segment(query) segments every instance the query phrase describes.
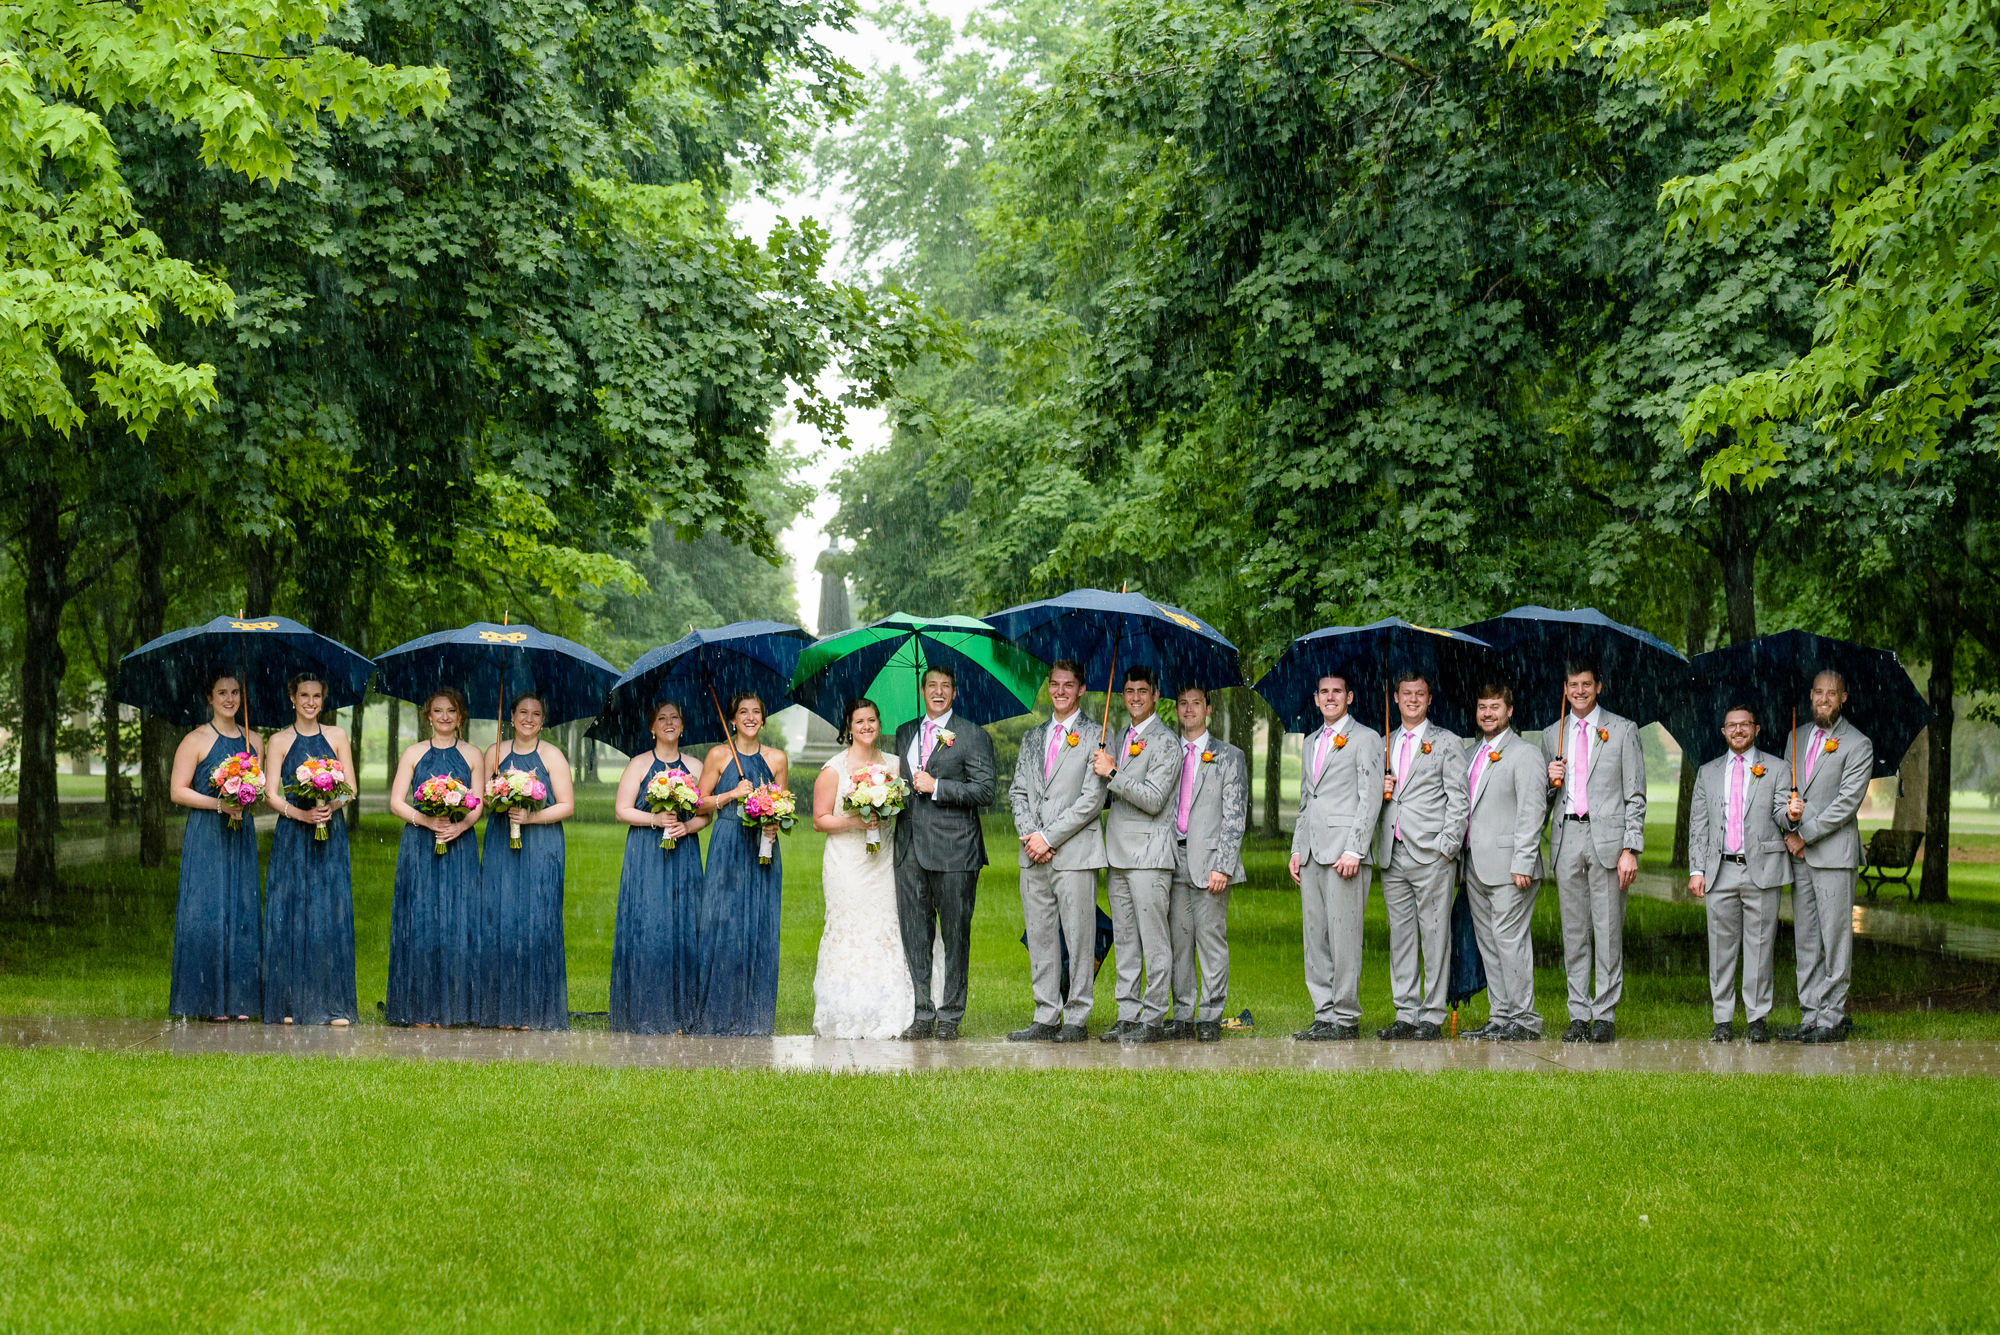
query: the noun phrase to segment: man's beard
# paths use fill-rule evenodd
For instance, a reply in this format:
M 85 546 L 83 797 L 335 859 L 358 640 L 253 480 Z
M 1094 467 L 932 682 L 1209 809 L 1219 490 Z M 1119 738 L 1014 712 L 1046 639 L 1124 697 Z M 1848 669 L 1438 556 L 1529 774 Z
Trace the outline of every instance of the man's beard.
M 1482 728 L 1482 738 L 1489 742 L 1494 740 L 1507 730 L 1508 725 L 1503 723 L 1489 731 Z
M 1830 730 L 1838 723 L 1840 716 L 1840 708 L 1836 706 L 1823 716 L 1815 710 L 1814 717 L 1815 725 L 1824 730 Z

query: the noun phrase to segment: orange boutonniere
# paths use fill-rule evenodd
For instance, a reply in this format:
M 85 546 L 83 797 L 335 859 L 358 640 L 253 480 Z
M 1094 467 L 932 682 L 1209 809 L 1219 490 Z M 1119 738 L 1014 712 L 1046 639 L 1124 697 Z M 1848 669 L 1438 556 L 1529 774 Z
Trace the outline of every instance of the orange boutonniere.
M 1214 762 L 1216 754 L 1213 750 L 1206 750 L 1201 753 L 1200 759 L 1202 764 L 1209 764 Z
M 1137 757 L 1143 752 L 1147 744 L 1142 740 L 1136 740 L 1128 745 L 1128 757 Z
M 1606 728 L 1600 727 L 1596 729 L 1597 739 L 1601 742 L 1608 742 L 1610 734 Z
M 1502 758 L 1504 751 L 1503 749 L 1493 749 L 1488 751 L 1487 756 L 1489 763 L 1498 763 Z
M 1080 744 L 1080 735 L 1073 731 L 1067 733 L 1065 739 L 1066 746 L 1074 747 Z
M 1766 771 L 1764 766 L 1760 764 L 1756 764 L 1751 767 L 1751 772 L 1753 777 L 1762 778 Z
M 1333 746 L 1336 751 L 1343 748 L 1348 742 L 1347 734 L 1335 734 L 1333 741 Z
M 1426 755 L 1431 754 L 1433 749 L 1433 744 L 1427 740 L 1421 744 L 1421 752 Z
M 1828 737 L 1823 745 L 1824 752 L 1830 754 L 1836 752 L 1838 748 L 1838 744 L 1836 738 Z

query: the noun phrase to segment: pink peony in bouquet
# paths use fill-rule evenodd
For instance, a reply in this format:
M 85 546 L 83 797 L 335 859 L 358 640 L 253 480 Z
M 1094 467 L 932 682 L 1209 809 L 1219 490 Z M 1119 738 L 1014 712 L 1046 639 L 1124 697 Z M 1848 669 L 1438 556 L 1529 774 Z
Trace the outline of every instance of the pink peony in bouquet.
M 432 776 L 415 787 L 413 804 L 422 815 L 457 820 L 475 815 L 481 804 L 481 798 L 459 779 L 443 774 Z M 440 856 L 448 850 L 444 839 L 434 839 L 434 852 Z
M 678 769 L 669 768 L 654 776 L 647 785 L 643 795 L 649 810 L 655 813 L 672 813 L 683 823 L 697 812 L 702 795 L 697 787 L 689 782 L 687 776 Z M 673 851 L 678 841 L 663 830 L 659 844 L 663 851 Z
M 336 757 L 310 757 L 295 769 L 291 778 L 282 786 L 286 796 L 297 800 L 298 805 L 329 806 L 354 796 L 355 792 Z M 315 825 L 315 841 L 325 841 L 328 837 L 327 825 Z
M 512 850 L 521 848 L 521 815 L 539 809 L 547 802 L 549 795 L 547 785 L 531 771 L 515 769 L 497 771 L 487 784 L 485 795 L 488 808 L 492 811 L 509 814 L 510 836 L 509 845 Z
M 770 865 L 775 847 L 775 835 L 768 827 L 774 825 L 780 830 L 789 831 L 796 822 L 795 800 L 789 790 L 766 783 L 755 788 L 742 801 L 742 818 L 743 825 L 765 827 L 760 834 L 759 865 Z
M 843 800 L 843 810 L 850 816 L 877 823 L 868 832 L 866 850 L 871 856 L 880 850 L 880 822 L 904 811 L 911 789 L 907 781 L 893 774 L 885 763 L 878 762 L 864 767 L 851 775 L 852 788 Z
M 210 786 L 223 804 L 223 811 L 231 830 L 241 829 L 242 812 L 259 800 L 263 790 L 263 777 L 259 760 L 254 753 L 246 750 L 231 755 L 215 768 L 210 777 Z

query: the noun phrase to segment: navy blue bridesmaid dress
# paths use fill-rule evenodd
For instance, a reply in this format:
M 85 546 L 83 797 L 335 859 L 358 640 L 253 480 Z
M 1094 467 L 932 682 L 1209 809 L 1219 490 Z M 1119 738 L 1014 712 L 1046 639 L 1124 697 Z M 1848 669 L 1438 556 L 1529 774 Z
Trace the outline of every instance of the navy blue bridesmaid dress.
M 468 1024 L 476 1021 L 475 996 L 478 967 L 478 904 L 481 872 L 475 831 L 458 836 L 441 855 L 435 852 L 433 831 L 406 824 L 399 846 L 393 893 L 386 1017 L 390 1024 Z M 446 774 L 470 785 L 470 766 L 454 745 L 441 748 L 431 744 L 414 767 L 412 790 L 434 775 Z
M 697 915 L 704 886 L 699 836 L 681 837 L 671 851 L 660 848 L 660 830 L 630 826 L 624 852 L 614 933 L 608 1024 L 613 1031 L 667 1035 L 692 1028 L 698 999 Z M 679 769 L 695 787 L 699 776 L 681 759 L 671 765 L 655 756 L 641 783 L 641 805 L 645 786 L 666 769 Z
M 189 809 L 182 847 L 172 960 L 169 1011 L 175 1016 L 207 1017 L 261 1014 L 260 923 L 261 882 L 255 821 L 246 809 L 234 831 L 223 812 Z M 246 737 L 219 736 L 197 768 L 191 785 L 197 792 L 209 792 L 208 775 L 230 756 L 250 748 Z
M 476 997 L 479 1023 L 486 1027 L 569 1028 L 563 922 L 565 839 L 562 824 L 523 824 L 520 849 L 512 849 L 508 816 L 496 812 L 487 817 L 480 901 L 481 981 Z M 554 797 L 549 774 L 538 753 L 515 754 L 511 746 L 498 763 L 499 771 L 532 771 Z
M 263 1020 L 269 1025 L 289 1018 L 299 1025 L 358 1019 L 350 856 L 346 821 L 337 815 L 326 824 L 327 840 L 316 840 L 313 826 L 288 818 L 276 821 L 265 887 Z M 298 736 L 269 782 L 278 790 L 307 758 L 335 758 L 335 749 L 323 734 Z
M 759 865 L 760 829 L 742 824 L 739 804 L 732 802 L 719 811 L 709 839 L 707 870 L 698 913 L 697 940 L 700 974 L 699 1010 L 689 1032 L 722 1035 L 771 1035 L 775 1027 L 782 872 L 781 839 L 775 841 L 771 864 Z M 738 763 L 753 786 L 772 782 L 774 775 L 759 753 L 741 754 L 724 768 L 718 788 L 733 788 Z

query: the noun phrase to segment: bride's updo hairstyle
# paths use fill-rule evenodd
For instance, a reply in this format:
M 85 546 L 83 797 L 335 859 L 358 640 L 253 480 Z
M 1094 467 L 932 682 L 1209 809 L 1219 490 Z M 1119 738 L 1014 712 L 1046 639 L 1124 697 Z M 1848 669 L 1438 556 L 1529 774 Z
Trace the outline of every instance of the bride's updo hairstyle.
M 849 701 L 845 707 L 840 731 L 837 740 L 841 745 L 851 745 L 854 739 L 853 722 L 856 713 L 864 709 L 875 712 L 879 723 L 881 715 L 879 708 L 871 699 L 860 697 Z

